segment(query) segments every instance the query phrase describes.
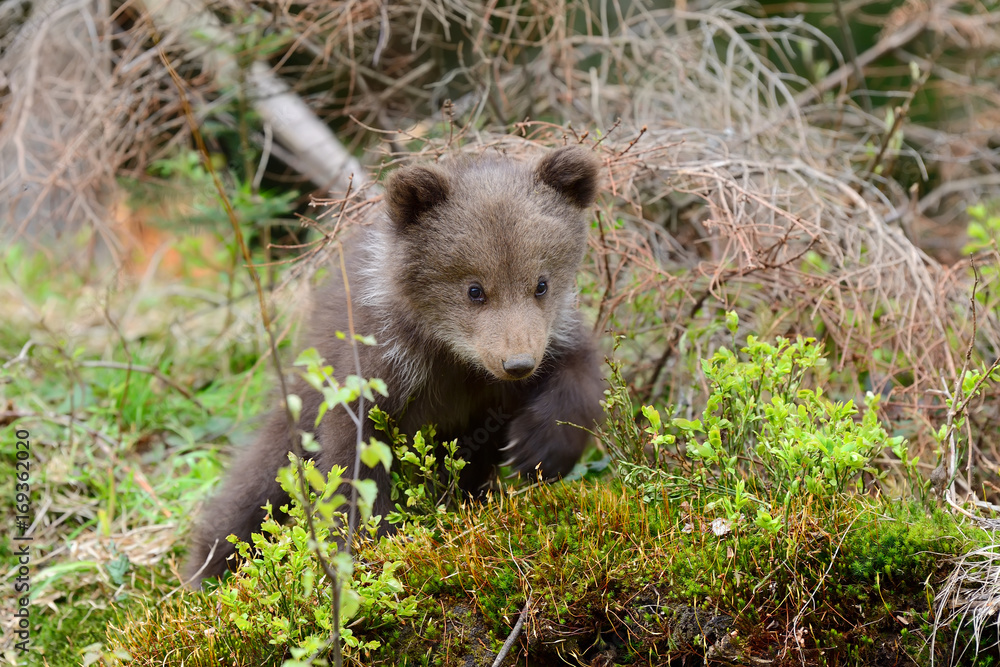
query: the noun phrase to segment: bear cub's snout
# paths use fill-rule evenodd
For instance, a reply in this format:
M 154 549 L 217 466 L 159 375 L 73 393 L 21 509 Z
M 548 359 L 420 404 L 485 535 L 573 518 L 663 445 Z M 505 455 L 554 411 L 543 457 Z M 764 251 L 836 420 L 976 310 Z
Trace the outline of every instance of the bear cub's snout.
M 503 370 L 513 379 L 520 379 L 529 376 L 535 369 L 537 365 L 535 358 L 530 354 L 516 354 L 502 361 Z

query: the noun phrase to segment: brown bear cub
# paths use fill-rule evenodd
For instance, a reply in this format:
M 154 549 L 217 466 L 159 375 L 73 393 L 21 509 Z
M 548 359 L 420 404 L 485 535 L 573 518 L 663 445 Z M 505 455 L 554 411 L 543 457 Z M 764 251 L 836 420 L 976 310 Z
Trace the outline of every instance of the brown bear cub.
M 579 459 L 588 437 L 586 431 L 569 424 L 591 427 L 599 415 L 603 381 L 596 349 L 576 307 L 575 275 L 585 252 L 588 225 L 585 213 L 597 196 L 599 163 L 589 150 L 574 146 L 551 151 L 533 166 L 493 155 L 442 165 L 416 165 L 398 169 L 386 182 L 386 215 L 346 242 L 347 274 L 355 332 L 376 336 L 376 346 L 359 345 L 362 377 L 383 378 L 390 394 L 378 401 L 380 408 L 395 418 L 402 432 L 413 433 L 426 423 L 436 424 L 440 442 L 458 438 L 461 456 L 468 461 L 459 483 L 472 493 L 487 485 L 499 464 L 528 475 L 555 478 L 567 473 Z M 254 445 L 239 453 L 219 493 L 205 507 L 191 547 L 186 576 L 194 585 L 235 565 L 229 534 L 246 541 L 262 522 L 267 500 L 276 509 L 289 500 L 275 480 L 278 469 L 286 465 L 293 442 L 284 409 L 275 409 Z M 352 346 L 334 334 L 349 331 L 346 291 L 339 270 L 314 303 L 309 339 L 340 379 L 357 372 Z M 343 408 L 328 411 L 314 429 L 321 395 L 300 379 L 290 390 L 302 398 L 300 429 L 314 433 L 320 448 L 314 458 L 324 474 L 335 464 L 353 470 L 357 429 Z M 374 514 L 386 515 L 390 509 L 389 476 L 382 466 L 359 473 L 378 482 Z M 376 434 L 369 420 L 362 435 L 365 443 Z

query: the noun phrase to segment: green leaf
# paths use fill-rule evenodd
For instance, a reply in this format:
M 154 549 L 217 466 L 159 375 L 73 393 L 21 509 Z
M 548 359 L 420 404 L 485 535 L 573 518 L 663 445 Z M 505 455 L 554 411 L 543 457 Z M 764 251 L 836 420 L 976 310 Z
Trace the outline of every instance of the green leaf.
M 768 533 L 775 534 L 781 529 L 781 523 L 780 519 L 773 518 L 771 514 L 762 508 L 758 508 L 757 514 L 755 520 L 755 525 Z
M 390 447 L 372 437 L 367 445 L 363 443 L 360 455 L 363 463 L 370 468 L 374 468 L 381 462 L 387 472 L 390 470 L 392 461 L 392 452 Z
M 313 433 L 309 432 L 301 432 L 301 444 L 305 452 L 319 452 L 320 447 Z
M 288 394 L 286 397 L 286 403 L 294 421 L 298 422 L 301 416 L 302 402 L 301 398 L 295 394 Z
M 731 334 L 735 336 L 737 332 L 739 324 L 739 320 L 738 313 L 734 310 L 732 311 L 727 311 L 726 316 L 726 325 Z
M 327 482 L 325 477 L 314 467 L 306 467 L 304 470 L 304 475 L 306 480 L 315 492 L 321 493 L 326 487 Z
M 962 385 L 963 393 L 967 396 L 972 392 L 981 376 L 980 372 L 974 371 L 968 371 L 963 378 Z
M 378 490 L 377 483 L 371 479 L 359 479 L 352 482 L 358 491 L 359 499 L 359 508 L 363 509 L 362 514 L 366 519 L 370 515 Z
M 680 418 L 673 418 L 671 421 L 674 426 L 685 431 L 700 431 L 702 428 L 702 422 L 699 420 L 694 420 L 692 421 Z
M 111 561 L 106 564 L 105 568 L 109 575 L 112 581 L 116 586 L 120 586 L 125 583 L 125 576 L 130 568 L 130 562 L 126 554 L 121 554 L 117 560 Z
M 659 412 L 653 406 L 642 406 L 641 410 L 643 414 L 650 423 L 653 432 L 658 432 L 661 427 L 661 418 Z
M 323 417 L 328 410 L 330 406 L 326 402 L 322 402 L 319 406 L 317 411 L 317 415 L 314 423 L 314 427 L 318 427 Z
M 323 360 L 316 349 L 313 346 L 302 351 L 294 361 L 294 366 L 308 366 L 313 365 L 318 366 L 322 364 Z
M 341 592 L 341 604 L 340 615 L 342 624 L 345 624 L 354 618 L 360 609 L 361 605 L 361 597 L 357 592 L 350 588 L 344 587 Z

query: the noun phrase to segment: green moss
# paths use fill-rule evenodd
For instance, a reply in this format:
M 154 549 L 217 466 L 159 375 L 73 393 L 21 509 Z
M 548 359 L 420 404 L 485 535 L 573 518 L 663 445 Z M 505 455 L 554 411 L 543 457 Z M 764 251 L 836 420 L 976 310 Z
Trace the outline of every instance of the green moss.
M 451 665 L 487 662 L 510 631 L 529 594 L 532 598 L 531 651 L 537 660 L 603 656 L 616 664 L 653 664 L 684 655 L 701 655 L 719 639 L 692 631 L 692 624 L 713 625 L 731 638 L 732 650 L 771 660 L 788 659 L 772 628 L 776 618 L 809 630 L 802 648 L 815 664 L 846 664 L 874 659 L 879 655 L 920 656 L 926 634 L 913 627 L 927 617 L 925 581 L 935 581 L 946 559 L 973 546 L 952 517 L 940 512 L 927 513 L 917 505 L 884 502 L 861 495 L 844 501 L 831 513 L 793 515 L 788 534 L 777 536 L 747 521 L 720 538 L 709 529 L 710 518 L 691 504 L 680 505 L 668 500 L 645 503 L 642 492 L 606 479 L 544 486 L 484 503 L 467 504 L 436 526 L 414 526 L 398 536 L 365 546 L 358 557 L 374 572 L 384 563 L 399 562 L 400 596 L 416 596 L 416 613 L 407 618 L 362 620 L 350 626 L 357 640 L 379 639 L 379 647 L 347 655 L 350 663 L 370 665 Z M 158 664 L 169 654 L 185 654 L 188 664 L 279 664 L 290 648 L 239 630 L 208 594 L 181 593 L 166 605 L 149 607 L 145 617 L 134 614 L 108 637 L 112 646 L 133 652 L 133 665 Z
M 926 611 L 923 581 L 938 574 L 942 554 L 957 554 L 969 545 L 954 521 L 942 513 L 925 516 L 917 506 L 883 504 L 859 497 L 854 504 L 839 508 L 837 519 L 843 532 L 817 529 L 797 535 L 797 553 L 775 553 L 783 544 L 752 526 L 741 526 L 723 540 L 700 530 L 685 531 L 685 521 L 666 520 L 676 511 L 654 511 L 636 494 L 612 482 L 559 485 L 535 490 L 517 501 L 494 505 L 468 520 L 465 539 L 437 541 L 426 534 L 386 545 L 392 557 L 406 563 L 403 578 L 407 588 L 455 596 L 471 593 L 495 637 L 504 637 L 527 589 L 534 590 L 536 618 L 547 618 L 562 630 L 539 631 L 543 641 L 556 643 L 588 628 L 603 627 L 613 632 L 617 618 L 629 615 L 627 599 L 654 594 L 662 605 L 702 604 L 714 610 L 736 615 L 749 635 L 762 630 L 753 626 L 763 618 L 798 613 L 811 598 L 813 609 L 801 617 L 802 626 L 829 628 L 831 642 L 843 635 L 872 646 L 881 623 L 895 614 Z M 437 577 L 436 561 L 455 564 L 454 574 L 446 578 Z M 915 639 L 902 649 L 919 650 Z
M 115 618 L 116 612 L 112 606 L 105 602 L 89 606 L 74 598 L 68 598 L 60 604 L 58 611 L 33 609 L 33 622 L 32 653 L 51 667 L 79 666 L 88 648 L 95 645 L 99 646 L 105 641 L 105 628 L 107 623 Z

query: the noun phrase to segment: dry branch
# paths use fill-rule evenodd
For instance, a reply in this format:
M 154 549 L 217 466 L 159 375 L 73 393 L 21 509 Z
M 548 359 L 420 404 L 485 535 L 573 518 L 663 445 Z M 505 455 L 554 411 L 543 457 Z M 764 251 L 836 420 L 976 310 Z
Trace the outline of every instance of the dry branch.
M 324 190 L 345 192 L 353 176 L 356 186 L 362 186 L 368 179 L 359 163 L 299 96 L 263 62 L 254 59 L 247 73 L 247 83 L 254 108 L 260 114 L 263 124 L 273 132 L 276 138 L 305 170 L 303 175 Z M 240 43 L 199 0 L 145 0 L 144 4 L 158 32 L 176 35 L 185 59 L 197 59 L 217 81 L 221 89 L 240 85 L 240 66 L 236 59 Z

